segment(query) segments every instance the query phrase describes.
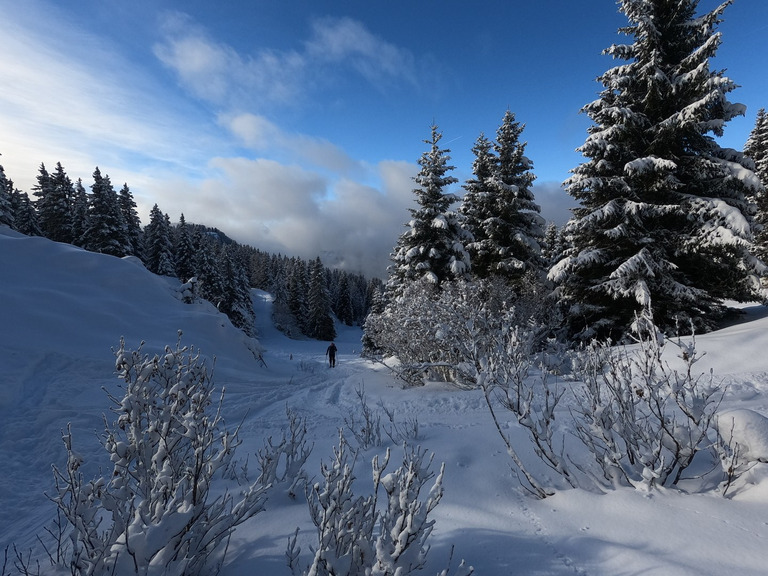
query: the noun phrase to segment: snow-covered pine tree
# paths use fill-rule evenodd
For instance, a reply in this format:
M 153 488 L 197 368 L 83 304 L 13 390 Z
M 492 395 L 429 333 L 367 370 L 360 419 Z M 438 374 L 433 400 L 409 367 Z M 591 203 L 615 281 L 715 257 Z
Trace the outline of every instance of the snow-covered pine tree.
M 333 308 L 339 321 L 346 325 L 351 326 L 354 322 L 354 313 L 352 299 L 350 289 L 349 275 L 345 272 L 341 271 L 338 282 L 338 288 L 335 303 Z
M 43 236 L 42 231 L 39 225 L 36 211 L 27 193 L 16 189 L 11 193 L 11 201 L 13 212 L 14 221 L 13 228 L 22 233 L 31 236 Z M 10 179 L 8 182 L 13 186 Z
M 496 224 L 488 227 L 489 236 L 495 239 L 500 249 L 501 258 L 497 266 L 498 273 L 519 280 L 526 271 L 541 272 L 543 265 L 540 253 L 544 231 L 545 221 L 540 215 L 541 208 L 535 201 L 532 186 L 535 177 L 532 172 L 533 162 L 525 156 L 525 142 L 521 142 L 520 138 L 525 126 L 517 122 L 513 113 L 508 109 L 497 132 L 494 149 L 498 157 L 497 187 L 500 204 Z
M 459 211 L 467 217 L 464 226 L 474 239 L 468 246 L 472 261 L 472 273 L 479 278 L 486 278 L 492 275 L 500 276 L 514 283 L 521 280 L 526 271 L 542 272 L 543 264 L 540 253 L 544 230 L 544 221 L 539 214 L 540 208 L 535 202 L 531 187 L 535 177 L 532 172 L 532 162 L 524 155 L 525 143 L 519 140 L 525 126 L 517 122 L 513 113 L 507 109 L 493 145 L 481 134 L 473 149 L 475 156 L 473 167 L 474 177 L 465 184 L 466 193 Z
M 38 221 L 44 236 L 54 241 L 70 243 L 73 239 L 72 234 L 72 222 L 69 202 L 72 195 L 72 184 L 61 164 L 57 162 L 56 171 L 52 175 L 46 170 L 45 165 L 41 164 L 33 194 L 37 197 L 35 204 L 38 216 Z
M 630 23 L 619 31 L 633 38 L 632 44 L 610 46 L 604 53 L 624 62 L 598 78 L 604 88 L 599 98 L 582 109 L 595 122 L 580 150 L 587 159 L 565 183 L 569 194 L 581 202 L 565 231 L 570 248 L 549 273 L 558 284 L 563 303 L 569 308 L 568 326 L 573 335 L 622 337 L 632 322 L 635 313 L 652 304 L 655 322 L 664 330 L 673 330 L 677 319 L 685 326 L 690 319 L 700 329 L 712 328 L 725 310 L 722 299 L 744 300 L 753 296 L 754 276 L 764 266 L 750 256 L 753 207 L 746 198 L 759 185 L 754 175 L 743 167 L 743 154 L 719 146 L 715 140 L 730 119 L 744 112 L 744 106 L 728 102 L 727 94 L 737 86 L 720 71 L 711 71 L 708 64 L 722 41 L 715 29 L 730 0 L 708 13 L 696 16 L 697 0 L 620 0 L 619 7 Z
M 472 274 L 480 278 L 485 278 L 489 276 L 497 261 L 497 255 L 493 241 L 489 238 L 484 226 L 485 222 L 496 213 L 496 197 L 495 190 L 491 182 L 498 169 L 498 159 L 493 152 L 493 144 L 481 133 L 473 146 L 472 151 L 475 157 L 473 164 L 473 178 L 468 179 L 463 186 L 466 192 L 457 211 L 463 216 L 462 227 L 472 235 L 472 241 L 468 242 L 466 247 L 471 257 Z
M 371 312 L 376 313 L 381 313 L 383 310 L 385 305 L 384 296 L 384 283 L 378 278 L 373 278 L 367 283 L 366 294 L 366 299 L 367 305 Z
M 310 284 L 309 277 L 310 273 L 306 262 L 300 258 L 294 257 L 288 261 L 288 265 L 286 283 L 285 302 L 290 313 L 293 317 L 297 328 L 303 333 L 307 334 L 309 322 L 308 303 Z
M 402 292 L 404 284 L 419 279 L 424 279 L 438 287 L 442 281 L 466 277 L 470 271 L 470 258 L 464 244 L 470 239 L 461 227 L 459 214 L 449 208 L 459 199 L 455 194 L 446 192 L 445 188 L 459 181 L 447 173 L 455 168 L 448 164 L 450 150 L 438 147 L 442 136 L 435 124 L 431 128 L 431 139 L 423 141 L 431 147 L 419 158 L 420 172 L 413 178 L 419 187 L 413 190 L 419 208 L 409 210 L 413 218 L 405 225 L 409 228 L 400 236 L 391 258 L 393 263 L 389 268 L 388 290 L 396 295 Z
M 125 232 L 125 222 L 119 204 L 117 195 L 107 174 L 103 176 L 97 166 L 93 174 L 94 181 L 91 187 L 91 194 L 88 199 L 89 202 L 85 228 L 80 240 L 82 246 L 87 250 L 121 257 L 126 255 L 129 250 L 128 242 Z
M 763 107 L 757 113 L 755 125 L 750 134 L 744 148 L 744 154 L 753 160 L 755 164 L 755 172 L 760 179 L 764 186 L 768 186 L 768 115 Z
M 170 224 L 166 215 L 162 213 L 156 203 L 150 213 L 150 220 L 144 230 L 144 239 L 143 260 L 148 270 L 156 274 L 168 276 L 176 276 L 173 264 L 173 250 Z
M 79 177 L 73 187 L 73 196 L 70 203 L 72 218 L 73 244 L 82 246 L 81 240 L 85 231 L 88 215 L 88 196 L 80 178 Z
M 125 182 L 118 195 L 118 202 L 126 227 L 125 232 L 129 245 L 130 250 L 127 255 L 141 256 L 142 251 L 142 235 L 141 222 L 136 209 L 137 206 L 127 184 Z
M 744 152 L 754 163 L 754 169 L 763 186 L 763 192 L 756 195 L 755 200 L 757 207 L 755 245 L 755 255 L 764 262 L 768 262 L 768 116 L 762 107 L 758 112 L 755 125 L 749 136 L 744 148 Z
M 74 187 L 72 181 L 66 173 L 60 162 L 58 162 L 55 170 L 51 176 L 51 181 L 53 189 L 53 197 L 48 199 L 46 206 L 49 216 L 48 225 L 50 229 L 48 238 L 63 242 L 70 243 L 74 240 L 73 229 L 72 200 L 74 196 Z M 44 228 L 39 214 L 38 219 Z
M 178 279 L 183 283 L 187 282 L 195 275 L 194 270 L 194 256 L 195 252 L 192 240 L 192 235 L 182 212 L 178 225 L 175 229 L 174 240 L 174 255 L 175 273 Z
M 310 265 L 309 280 L 309 292 L 307 296 L 307 326 L 306 335 L 319 340 L 331 341 L 335 338 L 336 334 L 333 318 L 331 314 L 331 301 L 326 279 L 325 267 L 318 256 Z
M 217 265 L 217 247 L 208 235 L 202 233 L 197 229 L 193 236 L 193 243 L 195 247 L 195 256 L 194 260 L 195 270 L 194 276 L 199 280 L 200 296 L 210 302 L 217 307 L 223 296 L 224 291 L 223 282 L 219 268 Z
M 223 289 L 222 301 L 218 304 L 219 310 L 228 316 L 232 324 L 250 336 L 254 336 L 254 312 L 250 289 L 250 283 L 246 267 L 239 252 L 237 245 L 232 244 L 221 247 L 220 269 Z
M 251 283 L 257 289 L 274 292 L 274 280 L 272 276 L 271 257 L 269 253 L 263 252 L 257 249 L 252 249 L 250 257 L 249 267 L 250 271 Z
M 14 227 L 14 212 L 12 204 L 12 192 L 13 186 L 11 181 L 7 178 L 3 167 L 0 164 L 0 225 L 6 225 L 10 227 Z
M 563 250 L 561 230 L 554 222 L 550 222 L 546 227 L 544 237 L 542 244 L 542 256 L 547 264 L 549 266 L 550 266 L 560 259 Z

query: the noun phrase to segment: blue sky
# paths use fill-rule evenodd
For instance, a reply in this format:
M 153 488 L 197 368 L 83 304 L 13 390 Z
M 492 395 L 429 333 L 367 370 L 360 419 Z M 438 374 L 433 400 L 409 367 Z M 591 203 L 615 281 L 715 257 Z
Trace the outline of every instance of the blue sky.
M 537 2 L 425 0 L 402 2 L 256 0 L 208 1 L 135 0 L 19 1 L 0 0 L 0 80 L 0 162 L 18 187 L 29 192 L 41 161 L 51 168 L 60 160 L 70 176 L 89 186 L 95 165 L 118 186 L 129 183 L 144 223 L 154 202 L 175 221 L 183 211 L 187 220 L 220 227 L 237 240 L 270 251 L 306 257 L 335 254 L 350 269 L 381 275 L 412 204 L 413 177 L 433 121 L 441 128 L 459 181 L 471 176 L 472 145 L 481 131 L 492 138 L 507 108 L 526 126 L 523 136 L 537 177 L 534 190 L 545 217 L 562 224 L 572 203 L 559 186 L 581 159 L 575 148 L 583 144 L 590 121 L 578 111 L 598 95 L 597 77 L 615 63 L 600 51 L 627 39 L 616 32 L 626 22 L 613 0 L 542 0 Z M 723 44 L 710 66 L 723 70 L 741 87 L 730 98 L 747 106 L 747 116 L 731 121 L 720 144 L 741 149 L 760 107 L 768 107 L 768 1 L 738 0 L 724 12 Z M 701 0 L 700 10 L 713 9 L 719 2 Z

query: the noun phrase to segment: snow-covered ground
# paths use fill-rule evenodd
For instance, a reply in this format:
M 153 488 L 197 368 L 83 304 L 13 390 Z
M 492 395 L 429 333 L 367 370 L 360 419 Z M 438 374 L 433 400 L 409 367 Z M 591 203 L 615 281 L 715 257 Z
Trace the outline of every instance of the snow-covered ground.
M 207 304 L 187 305 L 174 298 L 172 281 L 152 275 L 134 261 L 94 254 L 39 238 L 28 238 L 0 228 L 0 547 L 15 543 L 21 551 L 33 545 L 55 510 L 44 494 L 52 488 L 51 463 L 61 463 L 65 455 L 59 432 L 71 421 L 77 449 L 92 466 L 108 468 L 97 439 L 109 404 L 104 390 L 117 391 L 112 350 L 123 336 L 129 349 L 146 340 L 144 351 L 153 353 L 176 342 L 178 329 L 183 332 L 182 343 L 190 344 L 215 361 L 214 383 L 226 387 L 225 418 L 231 426 L 243 421 L 238 457 L 255 467 L 255 453 L 269 435 L 279 435 L 286 422 L 286 406 L 306 417 L 314 447 L 306 471 L 319 477 L 319 462 L 329 460 L 346 417 L 360 408 L 357 392 L 363 388 L 369 405 L 392 408 L 398 422 L 419 421 L 419 444 L 435 454 L 435 469 L 445 461 L 445 495 L 432 515 L 436 521 L 426 575 L 445 568 L 452 544 L 455 548 L 453 566 L 463 557 L 479 574 L 510 575 L 755 575 L 768 573 L 768 464 L 756 464 L 726 499 L 713 490 L 687 494 L 680 491 L 619 489 L 602 495 L 579 490 L 563 490 L 542 502 L 521 494 L 507 455 L 480 394 L 437 383 L 405 390 L 385 367 L 359 358 L 361 330 L 340 326 L 338 367 L 330 369 L 324 356 L 326 342 L 288 340 L 269 324 L 271 298 L 262 292 L 255 295 L 259 339 L 265 364 L 254 359 L 254 344 Z M 768 415 L 768 320 L 763 307 L 753 306 L 741 323 L 697 339 L 698 349 L 707 353 L 697 366 L 709 370 L 730 386 L 722 408 Z M 223 576 L 291 574 L 284 560 L 287 542 L 298 526 L 305 556 L 315 535 L 305 500 L 278 496 L 268 502 L 267 510 L 236 529 Z M 370 491 L 370 459 L 392 444 L 386 436 L 382 446 L 362 451 L 357 462 L 356 492 Z M 737 418 L 754 440 L 753 451 L 768 449 L 762 421 Z

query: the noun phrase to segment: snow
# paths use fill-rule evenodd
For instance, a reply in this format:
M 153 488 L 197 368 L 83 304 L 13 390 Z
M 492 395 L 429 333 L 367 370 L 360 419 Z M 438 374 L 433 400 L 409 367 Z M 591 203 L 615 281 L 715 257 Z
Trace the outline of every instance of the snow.
M 626 163 L 624 167 L 624 171 L 628 176 L 643 175 L 649 172 L 659 172 L 672 171 L 677 168 L 677 164 L 670 160 L 652 156 L 650 157 L 640 158 Z
M 740 448 L 740 455 L 744 460 L 752 462 L 768 462 L 768 418 L 751 409 L 741 408 L 725 411 L 719 416 L 717 424 L 718 430 L 726 443 L 736 443 Z
M 255 454 L 269 435 L 277 437 L 286 425 L 286 405 L 307 418 L 313 450 L 305 470 L 311 477 L 320 478 L 320 462 L 329 462 L 346 417 L 361 406 L 357 391 L 363 386 L 369 406 L 390 408 L 401 423 L 417 418 L 420 445 L 436 455 L 432 470 L 437 474 L 444 461 L 443 496 L 431 516 L 435 521 L 425 575 L 444 570 L 453 544 L 453 567 L 465 558 L 478 575 L 590 575 L 642 574 L 646 576 L 765 575 L 768 545 L 768 464 L 757 462 L 724 499 L 713 486 L 701 491 L 693 480 L 679 490 L 657 489 L 647 492 L 622 487 L 602 494 L 578 490 L 562 490 L 542 501 L 520 493 L 503 443 L 487 413 L 482 394 L 436 383 L 404 390 L 386 366 L 359 358 L 361 330 L 338 325 L 338 367 L 329 369 L 324 355 L 327 342 L 288 340 L 268 321 L 272 300 L 268 294 L 254 292 L 259 340 L 264 350 L 264 365 L 254 358 L 255 345 L 208 304 L 184 304 L 174 295 L 179 283 L 152 275 L 135 262 L 91 253 L 40 238 L 26 238 L 0 226 L 0 367 L 0 547 L 31 548 L 55 512 L 44 492 L 52 489 L 51 463 L 61 465 L 66 455 L 59 435 L 71 421 L 74 447 L 87 469 L 107 468 L 97 436 L 109 404 L 104 390 L 118 394 L 113 351 L 122 336 L 133 350 L 145 339 L 144 351 L 160 352 L 183 332 L 182 340 L 215 363 L 214 380 L 217 388 L 225 387 L 224 416 L 230 427 L 241 423 L 238 457 L 255 468 Z M 768 316 L 763 306 L 747 306 L 741 322 L 696 339 L 697 351 L 706 353 L 694 367 L 704 372 L 711 370 L 728 385 L 720 421 L 755 459 L 768 457 Z M 286 545 L 298 526 L 302 557 L 308 562 L 315 531 L 305 499 L 276 495 L 266 502 L 266 510 L 235 530 L 222 576 L 291 574 L 285 562 Z M 395 447 L 386 437 L 382 445 L 362 450 L 356 461 L 356 490 L 362 493 L 371 488 L 371 458 Z M 525 459 L 534 462 L 514 424 L 503 423 Z

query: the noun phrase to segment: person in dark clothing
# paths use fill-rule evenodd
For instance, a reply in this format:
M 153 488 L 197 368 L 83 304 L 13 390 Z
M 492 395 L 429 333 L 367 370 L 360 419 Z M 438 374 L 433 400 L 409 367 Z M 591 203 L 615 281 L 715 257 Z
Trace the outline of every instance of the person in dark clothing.
M 326 355 L 329 359 L 329 367 L 335 367 L 336 363 L 336 355 L 337 349 L 336 344 L 332 342 L 326 351 Z

